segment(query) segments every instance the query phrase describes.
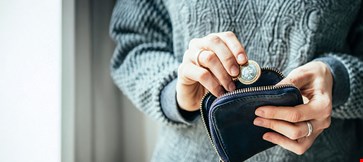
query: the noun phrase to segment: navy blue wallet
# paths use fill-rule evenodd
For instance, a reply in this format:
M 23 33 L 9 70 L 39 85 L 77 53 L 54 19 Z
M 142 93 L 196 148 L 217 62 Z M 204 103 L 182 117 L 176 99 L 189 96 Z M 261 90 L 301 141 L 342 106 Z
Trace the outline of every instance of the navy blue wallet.
M 235 82 L 237 90 L 225 94 L 217 98 L 210 93 L 207 93 L 202 99 L 200 108 L 202 119 L 204 123 L 212 144 L 220 158 L 221 161 L 226 162 L 240 162 L 245 160 L 262 151 L 274 146 L 275 144 L 269 142 L 262 139 L 263 134 L 273 130 L 260 127 L 254 125 L 252 121 L 256 118 L 255 113 L 256 108 L 266 105 L 283 106 L 293 106 L 303 104 L 301 93 L 294 85 L 284 85 L 274 86 L 285 77 L 277 70 L 270 68 L 261 68 L 261 74 L 257 81 L 249 85 L 243 84 L 237 80 Z

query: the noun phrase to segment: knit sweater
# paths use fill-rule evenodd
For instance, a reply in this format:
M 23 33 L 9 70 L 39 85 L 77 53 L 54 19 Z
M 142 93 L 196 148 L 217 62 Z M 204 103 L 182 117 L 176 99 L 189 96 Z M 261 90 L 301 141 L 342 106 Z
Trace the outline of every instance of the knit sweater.
M 320 134 L 308 151 L 299 156 L 279 146 L 275 146 L 252 157 L 246 161 L 357 161 L 359 157 L 363 159 L 363 150 L 359 150 L 363 144 L 363 42 L 363 5 L 361 0 L 231 0 L 225 1 L 209 0 L 121 0 L 116 3 L 111 22 L 110 34 L 117 44 L 111 64 L 111 74 L 115 83 L 122 91 L 136 106 L 140 110 L 160 123 L 161 127 L 157 144 L 151 161 L 163 162 L 182 161 L 188 162 L 207 161 L 218 161 L 218 156 L 212 147 L 205 129 L 198 112 L 187 113 L 179 109 L 176 100 L 176 89 L 177 69 L 181 62 L 190 40 L 194 38 L 203 37 L 211 33 L 230 31 L 234 32 L 245 48 L 248 58 L 256 61 L 263 67 L 275 67 L 281 70 L 286 75 L 293 69 L 313 60 L 319 60 L 327 64 L 333 74 L 333 106 L 331 126 Z

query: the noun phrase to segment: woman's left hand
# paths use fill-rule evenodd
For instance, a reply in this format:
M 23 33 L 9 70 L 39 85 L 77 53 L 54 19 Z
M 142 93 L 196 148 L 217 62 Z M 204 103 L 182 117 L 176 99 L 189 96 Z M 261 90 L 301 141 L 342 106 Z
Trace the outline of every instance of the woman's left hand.
M 254 113 L 258 116 L 254 121 L 255 125 L 271 129 L 277 132 L 268 132 L 263 135 L 263 139 L 269 141 L 295 153 L 300 155 L 307 151 L 321 132 L 325 129 L 329 127 L 331 122 L 332 102 L 332 93 L 333 79 L 330 70 L 325 63 L 318 61 L 313 61 L 295 69 L 284 79 L 279 84 L 292 84 L 299 88 L 304 99 L 304 104 L 292 107 L 274 106 L 265 106 L 258 108 Z M 309 134 L 308 121 L 312 126 L 312 131 L 310 135 Z

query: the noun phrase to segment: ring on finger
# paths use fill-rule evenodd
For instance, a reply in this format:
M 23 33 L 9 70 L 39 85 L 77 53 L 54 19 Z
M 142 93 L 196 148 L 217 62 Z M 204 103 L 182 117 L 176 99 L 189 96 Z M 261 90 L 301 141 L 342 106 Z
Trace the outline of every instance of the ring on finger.
M 310 121 L 306 121 L 307 126 L 308 130 L 308 132 L 306 136 L 304 137 L 308 137 L 312 134 L 313 130 L 313 127 Z
M 199 49 L 195 59 L 195 62 L 197 66 L 201 66 L 200 61 L 199 63 L 199 58 L 200 54 L 206 49 Z

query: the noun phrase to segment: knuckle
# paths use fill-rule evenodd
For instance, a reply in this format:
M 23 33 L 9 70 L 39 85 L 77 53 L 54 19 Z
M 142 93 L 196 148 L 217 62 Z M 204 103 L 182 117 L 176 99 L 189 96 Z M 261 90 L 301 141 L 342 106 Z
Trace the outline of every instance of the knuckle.
M 228 56 L 223 58 L 223 61 L 227 63 L 232 65 L 235 61 L 235 58 L 231 55 Z
M 268 120 L 264 120 L 264 125 L 268 128 L 275 130 L 276 127 L 274 123 Z
M 199 81 L 206 80 L 210 80 L 208 79 L 212 76 L 210 76 L 211 74 L 207 71 L 205 71 L 201 73 L 199 77 Z
M 217 77 L 218 79 L 221 83 L 223 85 L 226 87 L 227 90 L 230 83 L 231 84 L 232 81 L 230 80 L 228 76 L 224 75 L 219 75 L 221 76 Z
M 265 110 L 265 116 L 271 118 L 275 118 L 276 116 L 276 115 L 275 111 Z
M 225 34 L 224 35 L 227 37 L 235 37 L 235 35 L 232 31 L 228 31 L 223 33 Z
M 212 86 L 213 87 L 209 90 L 212 92 L 218 92 L 220 88 L 220 86 L 219 85 L 216 85 Z
M 307 149 L 308 148 L 302 147 L 298 147 L 294 152 L 299 155 L 301 155 L 305 153 Z
M 298 139 L 303 136 L 303 131 L 299 129 L 300 130 L 292 131 L 291 132 L 290 138 L 294 140 Z
M 289 114 L 289 121 L 293 122 L 297 122 L 301 120 L 302 118 L 302 114 L 298 111 L 291 111 L 293 112 Z
M 207 37 L 208 41 L 211 41 L 209 42 L 217 44 L 221 43 L 222 39 L 221 41 L 221 38 L 215 35 L 208 35 Z
M 216 58 L 214 54 L 210 53 L 206 53 L 202 55 L 201 60 L 202 62 L 207 63 L 213 63 L 214 62 Z

